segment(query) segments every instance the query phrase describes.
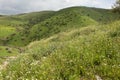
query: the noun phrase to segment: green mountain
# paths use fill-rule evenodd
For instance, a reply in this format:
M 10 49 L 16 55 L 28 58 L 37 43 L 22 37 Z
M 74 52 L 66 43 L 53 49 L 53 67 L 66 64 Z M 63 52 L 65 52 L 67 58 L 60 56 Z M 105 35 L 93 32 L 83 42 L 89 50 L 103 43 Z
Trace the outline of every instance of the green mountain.
M 47 11 L 28 13 L 16 15 L 6 16 L 0 16 L 0 80 L 56 80 L 95 80 L 99 78 L 103 80 L 119 80 L 120 78 L 120 41 L 120 15 L 117 13 L 113 13 L 111 10 L 95 8 L 81 7 L 70 7 L 72 8 L 67 8 L 57 11 Z

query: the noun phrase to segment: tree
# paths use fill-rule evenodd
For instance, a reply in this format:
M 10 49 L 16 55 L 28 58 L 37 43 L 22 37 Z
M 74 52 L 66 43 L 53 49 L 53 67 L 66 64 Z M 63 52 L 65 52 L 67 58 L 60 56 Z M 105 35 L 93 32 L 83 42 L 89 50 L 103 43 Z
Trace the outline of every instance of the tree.
M 114 13 L 115 12 L 119 12 L 120 14 L 120 0 L 117 0 L 113 8 Z

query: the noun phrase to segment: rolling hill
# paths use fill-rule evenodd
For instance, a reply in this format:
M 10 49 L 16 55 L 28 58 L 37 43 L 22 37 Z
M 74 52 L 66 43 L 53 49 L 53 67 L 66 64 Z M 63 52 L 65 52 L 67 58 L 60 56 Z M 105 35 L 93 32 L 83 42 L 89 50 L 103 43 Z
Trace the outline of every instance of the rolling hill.
M 106 9 L 93 8 L 85 7 L 71 7 L 67 8 L 57 11 L 45 11 L 29 13 L 15 15 L 7 16 L 0 16 L 0 80 L 56 80 L 95 80 L 98 78 L 105 80 L 119 80 L 120 78 L 120 41 L 120 14 L 114 13 L 110 10 Z M 16 58 L 13 60 L 9 60 L 12 55 Z
M 71 7 L 73 8 L 69 8 L 63 9 L 59 11 L 54 12 L 52 11 L 48 11 L 38 12 L 26 14 L 17 15 L 13 16 L 21 19 L 24 21 L 24 19 L 26 23 L 25 23 L 22 25 L 21 25 L 23 29 L 22 31 L 18 31 L 14 36 L 10 37 L 8 37 L 8 39 L 3 41 L 6 45 L 21 46 L 25 46 L 29 44 L 29 43 L 33 41 L 43 39 L 41 38 L 46 38 L 60 32 L 62 32 L 66 30 L 71 28 L 84 27 L 88 25 L 106 24 L 119 19 L 119 14 L 116 14 L 110 11 L 111 10 L 101 9 L 94 8 L 80 7 Z M 28 17 L 29 16 L 31 17 Z
M 117 21 L 107 25 L 91 26 L 90 26 L 74 29 L 69 31 L 60 33 L 45 39 L 41 39 L 40 41 L 36 41 L 31 43 L 27 46 L 25 47 L 25 51 L 23 55 L 19 55 L 19 57 L 15 60 L 10 63 L 6 68 L 7 69 L 2 70 L 1 75 L 2 73 L 1 79 L 16 79 L 26 79 L 31 80 L 29 79 L 48 80 L 53 80 L 51 79 L 60 80 L 83 80 L 81 79 L 88 80 L 96 80 L 96 76 L 99 77 L 104 80 L 111 80 L 109 79 L 115 80 L 119 80 L 120 78 L 120 70 L 119 66 L 120 62 L 120 35 L 120 21 Z

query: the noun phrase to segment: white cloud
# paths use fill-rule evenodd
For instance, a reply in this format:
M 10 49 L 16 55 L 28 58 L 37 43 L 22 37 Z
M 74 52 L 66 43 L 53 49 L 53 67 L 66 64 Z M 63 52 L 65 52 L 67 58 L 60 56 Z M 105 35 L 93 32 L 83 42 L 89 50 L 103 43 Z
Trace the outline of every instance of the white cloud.
M 114 0 L 0 0 L 0 14 L 13 14 L 17 13 L 30 12 L 35 11 L 50 10 L 58 10 L 62 8 L 73 6 L 86 6 L 93 7 L 106 8 L 110 8 L 110 6 L 116 1 Z

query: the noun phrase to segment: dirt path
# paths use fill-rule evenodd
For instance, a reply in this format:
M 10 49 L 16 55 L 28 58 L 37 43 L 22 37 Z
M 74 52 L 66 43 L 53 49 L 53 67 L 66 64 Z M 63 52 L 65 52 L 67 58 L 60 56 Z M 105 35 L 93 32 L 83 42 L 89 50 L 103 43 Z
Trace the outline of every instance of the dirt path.
M 5 69 L 10 62 L 11 61 L 17 58 L 18 57 L 12 56 L 11 57 L 7 57 L 7 59 L 3 62 L 4 63 L 0 65 L 0 70 Z

